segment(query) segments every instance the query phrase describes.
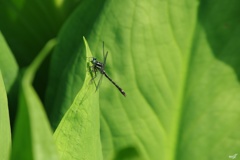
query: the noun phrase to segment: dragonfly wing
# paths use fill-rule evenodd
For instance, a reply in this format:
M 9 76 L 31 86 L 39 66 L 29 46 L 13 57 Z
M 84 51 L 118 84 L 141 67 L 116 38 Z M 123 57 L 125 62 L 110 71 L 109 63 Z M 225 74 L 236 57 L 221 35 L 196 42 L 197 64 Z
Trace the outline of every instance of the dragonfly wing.
M 108 50 L 104 56 L 103 66 L 103 70 L 105 67 L 106 61 L 108 54 Z
M 104 58 L 104 52 L 105 54 L 104 49 L 104 40 L 103 43 L 103 52 L 102 53 Z
M 103 74 L 101 74 L 100 78 L 96 87 L 96 91 L 97 91 L 101 83 L 103 78 Z
M 103 43 L 103 57 L 104 59 L 102 65 L 103 63 L 103 68 L 102 69 L 104 70 L 105 65 L 108 53 L 107 51 L 105 55 L 104 46 L 104 40 Z

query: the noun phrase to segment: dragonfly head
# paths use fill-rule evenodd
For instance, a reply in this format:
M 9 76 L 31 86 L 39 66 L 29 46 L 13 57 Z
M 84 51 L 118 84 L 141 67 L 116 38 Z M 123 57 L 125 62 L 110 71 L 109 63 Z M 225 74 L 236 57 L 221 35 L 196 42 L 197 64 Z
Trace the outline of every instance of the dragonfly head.
M 97 62 L 97 60 L 94 56 L 91 61 L 92 64 L 96 64 Z

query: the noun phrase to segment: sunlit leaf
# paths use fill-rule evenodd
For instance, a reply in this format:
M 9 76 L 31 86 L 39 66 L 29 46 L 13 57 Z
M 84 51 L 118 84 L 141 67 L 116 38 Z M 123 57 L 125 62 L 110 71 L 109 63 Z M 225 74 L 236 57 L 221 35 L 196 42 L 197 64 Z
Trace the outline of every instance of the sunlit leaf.
M 239 2 L 235 0 L 230 3 L 213 1 L 165 1 L 152 0 L 148 1 L 106 1 L 96 17 L 92 18 L 85 14 L 88 19 L 87 23 L 94 22 L 94 25 L 83 24 L 82 10 L 74 13 L 66 26 L 65 30 L 75 31 L 81 28 L 81 32 L 91 30 L 87 38 L 95 57 L 101 60 L 102 54 L 101 42 L 105 41 L 105 50 L 109 52 L 105 70 L 113 80 L 126 91 L 127 97 L 123 97 L 111 83 L 105 78 L 100 88 L 101 132 L 104 159 L 149 159 L 153 160 L 166 159 L 222 159 L 227 156 L 238 152 L 239 145 L 238 140 L 239 130 L 237 126 L 240 115 L 238 110 L 240 95 L 238 78 L 239 54 L 239 29 L 233 27 L 239 23 L 236 16 L 239 10 Z M 65 38 L 70 43 L 79 43 L 74 38 Z M 74 35 L 68 32 L 69 37 Z M 87 10 L 92 10 L 89 5 Z M 228 14 L 222 13 L 223 9 Z M 83 28 L 88 25 L 88 29 Z M 76 84 L 72 83 L 70 87 Z
M 11 134 L 10 125 L 9 116 L 8 105 L 6 92 L 2 76 L 1 71 L 0 69 L 0 153 L 1 151 L 0 158 L 2 160 L 8 160 L 9 154 L 10 154 L 11 142 Z
M 100 138 L 100 119 L 98 95 L 95 91 L 95 86 L 92 82 L 92 77 L 88 70 L 88 65 L 85 66 L 87 72 L 83 86 L 65 115 L 64 115 L 54 134 L 55 140 L 62 160 L 70 160 L 68 159 L 77 160 L 87 159 L 90 160 L 102 160 L 102 154 Z M 84 40 L 86 48 L 86 54 L 88 57 L 92 56 L 86 40 Z
M 72 103 L 75 97 L 79 91 L 83 84 L 85 75 L 85 63 L 86 59 L 91 58 L 85 56 L 84 51 L 84 47 L 82 37 L 88 35 L 92 26 L 93 26 L 95 20 L 102 8 L 103 3 L 100 1 L 96 1 L 91 0 L 89 1 L 85 1 L 81 3 L 69 20 L 65 24 L 62 29 L 59 35 L 59 42 L 53 54 L 51 61 L 49 80 L 48 86 L 46 94 L 46 105 L 48 112 L 53 128 L 57 128 L 56 127 L 67 110 Z M 85 13 L 89 11 L 91 9 L 91 14 L 86 15 Z M 86 24 L 81 25 L 83 21 Z M 96 3 L 96 6 L 91 4 Z M 94 47 L 90 44 L 91 48 Z
M 141 1 L 95 1 L 94 0 L 82 1 L 62 28 L 59 37 L 59 43 L 51 60 L 51 64 L 48 88 L 46 95 L 46 104 L 51 123 L 54 129 L 58 126 L 55 137 L 58 142 L 58 147 L 63 157 L 69 158 L 69 154 L 63 151 L 67 149 L 74 157 L 89 156 L 92 152 L 97 153 L 98 149 L 92 151 L 74 154 L 83 149 L 81 145 L 87 143 L 81 135 L 90 134 L 99 134 L 97 130 L 89 130 L 83 132 L 81 125 L 85 125 L 85 120 L 98 113 L 98 109 L 86 118 L 78 104 L 79 100 L 83 95 L 87 95 L 85 79 L 89 76 L 86 72 L 86 57 L 83 50 L 82 36 L 86 36 L 94 57 L 102 63 L 102 41 L 105 41 L 105 51 L 109 52 L 105 69 L 106 73 L 120 86 L 125 90 L 127 97 L 122 96 L 112 83 L 105 78 L 99 90 L 100 97 L 99 102 L 101 122 L 100 129 L 103 159 L 109 160 L 118 159 L 170 160 L 175 159 L 186 160 L 190 159 L 213 160 L 226 159 L 240 152 L 240 145 L 238 141 L 240 133 L 238 122 L 240 118 L 240 88 L 239 84 L 240 58 L 239 54 L 240 46 L 240 32 L 239 25 L 240 1 L 236 0 L 229 1 L 205 0 L 201 1 L 195 0 L 179 1 L 175 0 L 161 1 L 157 0 Z M 91 96 L 82 107 L 92 106 L 89 101 Z M 73 140 L 79 131 L 81 138 Z M 68 144 L 67 139 L 74 144 L 79 143 L 77 146 Z M 73 128 L 77 124 L 73 122 L 80 122 L 79 127 Z M 64 125 L 65 121 L 69 126 Z

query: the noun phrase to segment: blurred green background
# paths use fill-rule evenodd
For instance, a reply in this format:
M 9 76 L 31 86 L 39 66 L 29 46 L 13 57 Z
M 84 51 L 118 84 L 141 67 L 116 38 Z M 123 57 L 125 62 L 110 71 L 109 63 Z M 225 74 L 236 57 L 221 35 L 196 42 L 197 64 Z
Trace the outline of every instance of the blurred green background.
M 240 87 L 239 83 L 240 71 L 240 0 L 144 0 L 140 1 L 92 0 L 0 0 L 0 142 L 0 159 L 69 159 L 124 160 L 184 160 L 193 159 L 206 160 L 237 159 L 240 152 Z M 100 89 L 96 92 L 85 63 L 93 56 L 102 61 L 102 44 L 103 40 L 105 44 L 105 51 L 109 52 L 105 70 L 109 75 L 127 94 L 126 99 L 104 76 Z

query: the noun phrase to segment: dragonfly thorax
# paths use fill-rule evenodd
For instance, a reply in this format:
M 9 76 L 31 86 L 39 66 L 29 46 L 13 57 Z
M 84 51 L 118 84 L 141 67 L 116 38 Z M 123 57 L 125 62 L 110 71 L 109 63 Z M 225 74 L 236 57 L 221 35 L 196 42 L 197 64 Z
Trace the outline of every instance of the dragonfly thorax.
M 93 63 L 93 68 L 97 69 L 97 70 L 101 71 L 101 74 L 104 69 L 103 63 L 102 63 L 96 60 L 98 59 L 94 58 L 91 60 L 92 65 Z

